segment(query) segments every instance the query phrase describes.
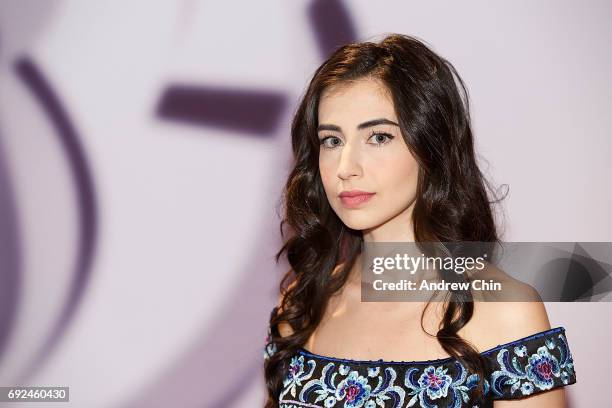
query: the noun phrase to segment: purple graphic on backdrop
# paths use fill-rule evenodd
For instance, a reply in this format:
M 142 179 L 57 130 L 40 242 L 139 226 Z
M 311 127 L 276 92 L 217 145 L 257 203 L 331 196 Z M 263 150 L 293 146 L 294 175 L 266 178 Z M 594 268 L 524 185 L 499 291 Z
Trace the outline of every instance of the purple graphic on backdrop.
M 0 363 L 4 354 L 17 314 L 17 306 L 21 290 L 21 252 L 18 221 L 14 192 L 11 183 L 10 174 L 2 144 L 0 147 L 0 273 Z
M 68 162 L 74 186 L 77 193 L 79 230 L 77 257 L 74 261 L 74 279 L 71 284 L 68 295 L 58 319 L 41 348 L 18 378 L 27 378 L 43 363 L 57 344 L 76 311 L 83 296 L 85 288 L 90 276 L 96 242 L 97 220 L 96 199 L 92 174 L 84 151 L 80 143 L 81 137 L 76 130 L 58 97 L 51 86 L 41 72 L 31 60 L 26 57 L 22 57 L 15 63 L 15 70 L 18 76 L 31 92 L 33 97 L 41 106 L 54 129 Z

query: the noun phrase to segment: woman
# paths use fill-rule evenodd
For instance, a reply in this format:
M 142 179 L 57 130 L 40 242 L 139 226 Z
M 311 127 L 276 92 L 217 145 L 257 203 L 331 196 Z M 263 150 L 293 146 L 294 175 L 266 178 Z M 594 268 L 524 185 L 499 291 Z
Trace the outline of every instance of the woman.
M 479 302 L 459 300 L 451 292 L 445 302 L 361 302 L 362 243 L 382 242 L 499 242 L 486 180 L 477 166 L 471 129 L 467 91 L 453 66 L 413 36 L 390 35 L 378 43 L 359 43 L 342 46 L 316 70 L 292 122 L 292 145 L 296 163 L 286 182 L 283 226 L 290 226 L 292 233 L 276 256 L 277 261 L 284 252 L 292 268 L 281 281 L 279 305 L 272 310 L 265 354 L 265 376 L 268 393 L 266 407 L 469 407 L 564 407 L 564 385 L 576 382 L 572 356 L 568 349 L 563 326 L 552 329 L 542 302 Z

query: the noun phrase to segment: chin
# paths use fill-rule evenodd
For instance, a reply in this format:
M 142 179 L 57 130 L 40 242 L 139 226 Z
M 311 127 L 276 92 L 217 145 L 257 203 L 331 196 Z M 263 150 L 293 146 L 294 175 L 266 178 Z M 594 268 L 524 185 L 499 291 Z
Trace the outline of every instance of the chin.
M 339 214 L 339 217 L 344 224 L 349 228 L 355 230 L 363 231 L 374 227 L 379 224 L 373 218 L 365 214 L 358 214 L 359 210 L 355 211 L 351 214 L 347 214 L 347 211 L 343 210 L 343 213 Z

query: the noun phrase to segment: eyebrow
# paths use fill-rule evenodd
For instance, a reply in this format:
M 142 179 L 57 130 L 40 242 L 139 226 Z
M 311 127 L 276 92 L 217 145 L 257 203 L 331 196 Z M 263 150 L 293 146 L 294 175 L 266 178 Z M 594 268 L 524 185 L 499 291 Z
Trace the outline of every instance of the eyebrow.
M 364 122 L 358 125 L 356 129 L 360 130 L 378 125 L 385 124 L 399 126 L 398 124 L 388 119 L 384 118 L 379 118 Z M 317 131 L 325 130 L 341 132 L 341 127 L 336 125 L 328 124 L 318 124 Z

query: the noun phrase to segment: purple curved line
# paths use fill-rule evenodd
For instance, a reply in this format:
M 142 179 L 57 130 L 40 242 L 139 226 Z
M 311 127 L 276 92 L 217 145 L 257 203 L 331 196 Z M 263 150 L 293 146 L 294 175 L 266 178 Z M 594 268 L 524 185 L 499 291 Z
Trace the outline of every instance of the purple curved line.
M 75 313 L 83 296 L 85 287 L 91 275 L 91 267 L 94 255 L 97 235 L 97 208 L 93 180 L 90 168 L 83 149 L 79 141 L 81 139 L 71 122 L 67 113 L 58 97 L 35 63 L 29 57 L 19 57 L 14 67 L 18 76 L 25 84 L 44 110 L 58 135 L 60 143 L 66 155 L 77 194 L 79 224 L 78 251 L 75 266 L 75 273 L 66 302 L 57 320 L 45 342 L 23 372 L 21 378 L 25 379 L 41 366 L 58 342 Z
M 15 322 L 20 295 L 21 283 L 22 255 L 18 223 L 18 219 L 11 181 L 10 171 L 4 160 L 5 155 L 0 142 L 0 208 L 3 208 L 0 212 L 0 360 L 4 357 L 11 330 Z

